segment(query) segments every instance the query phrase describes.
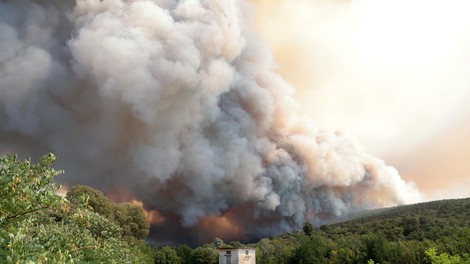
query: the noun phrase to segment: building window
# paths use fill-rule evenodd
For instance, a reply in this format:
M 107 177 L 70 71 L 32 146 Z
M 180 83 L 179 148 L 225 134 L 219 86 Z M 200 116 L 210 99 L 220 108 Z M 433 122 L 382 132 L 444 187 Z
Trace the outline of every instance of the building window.
M 232 251 L 228 250 L 227 249 L 226 254 L 231 254 L 231 252 Z
M 249 255 L 249 251 L 247 249 L 245 252 L 245 255 Z

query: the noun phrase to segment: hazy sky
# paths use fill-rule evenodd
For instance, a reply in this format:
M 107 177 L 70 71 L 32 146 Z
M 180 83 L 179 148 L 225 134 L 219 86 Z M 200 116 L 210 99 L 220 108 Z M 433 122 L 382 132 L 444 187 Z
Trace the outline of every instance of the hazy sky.
M 397 168 L 405 179 L 413 181 L 431 199 L 462 197 L 470 196 L 470 76 L 470 2 L 466 0 L 458 1 L 426 1 L 414 0 L 400 1 L 370 0 L 358 1 L 292 0 L 256 0 L 259 28 L 271 46 L 279 65 L 278 71 L 295 87 L 302 113 L 313 117 L 319 124 L 347 131 L 355 135 L 366 150 L 382 158 Z

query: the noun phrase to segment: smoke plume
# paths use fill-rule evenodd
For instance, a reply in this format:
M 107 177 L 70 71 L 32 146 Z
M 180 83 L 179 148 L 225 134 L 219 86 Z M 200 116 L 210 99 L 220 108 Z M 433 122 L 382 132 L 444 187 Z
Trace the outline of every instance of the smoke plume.
M 413 185 L 402 180 L 397 171 L 380 160 L 364 152 L 355 140 L 342 132 L 319 127 L 312 121 L 297 114 L 297 104 L 292 97 L 293 90 L 273 69 L 275 65 L 269 49 L 255 31 L 253 7 L 245 1 L 205 0 L 80 0 L 70 0 L 0 1 L 0 153 L 13 152 L 33 157 L 50 150 L 60 158 L 58 166 L 66 171 L 63 181 L 69 184 L 89 184 L 102 190 L 119 200 L 139 200 L 149 212 L 159 216 L 151 234 L 157 241 L 206 241 L 216 236 L 228 239 L 247 239 L 296 230 L 307 220 L 320 224 L 360 210 L 417 201 L 420 195 Z

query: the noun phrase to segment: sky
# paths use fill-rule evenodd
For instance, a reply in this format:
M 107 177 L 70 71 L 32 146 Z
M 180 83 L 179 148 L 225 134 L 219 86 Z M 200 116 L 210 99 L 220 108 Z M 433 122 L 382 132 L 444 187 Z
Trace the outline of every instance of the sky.
M 367 151 L 378 156 L 397 168 L 403 178 L 414 183 L 424 193 L 427 200 L 464 197 L 470 196 L 470 88 L 470 1 L 435 1 L 339 0 L 335 1 L 315 0 L 254 0 L 257 11 L 257 24 L 263 36 L 271 47 L 278 64 L 277 70 L 295 89 L 295 95 L 299 102 L 300 112 L 313 118 L 319 125 L 342 130 L 354 135 Z

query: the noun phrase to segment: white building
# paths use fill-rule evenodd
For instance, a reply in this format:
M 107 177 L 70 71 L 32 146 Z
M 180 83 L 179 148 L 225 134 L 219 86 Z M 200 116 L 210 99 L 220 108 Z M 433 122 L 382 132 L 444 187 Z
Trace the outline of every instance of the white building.
M 219 249 L 219 264 L 256 264 L 256 249 L 252 248 L 223 248 Z

